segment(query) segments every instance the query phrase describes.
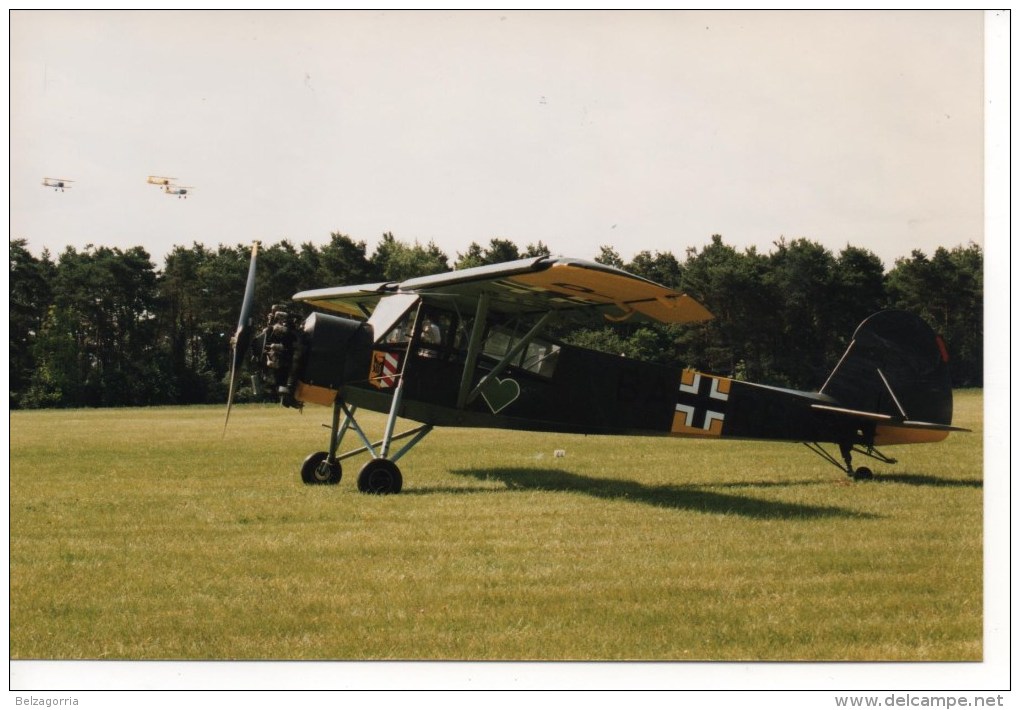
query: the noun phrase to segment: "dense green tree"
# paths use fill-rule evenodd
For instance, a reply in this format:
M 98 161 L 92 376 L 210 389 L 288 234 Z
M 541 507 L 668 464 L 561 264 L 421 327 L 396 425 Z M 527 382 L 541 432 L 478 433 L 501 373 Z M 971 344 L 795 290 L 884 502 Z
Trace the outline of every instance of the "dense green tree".
M 202 341 L 208 364 L 222 392 L 227 392 L 223 381 L 229 374 L 230 339 L 236 331 L 241 303 L 244 294 L 251 253 L 251 245 L 226 246 L 221 244 L 199 265 L 197 276 L 202 297 L 202 311 L 198 326 L 198 335 Z M 270 297 L 264 288 L 257 288 L 255 314 L 263 314 L 268 312 Z M 268 270 L 260 259 L 263 267 L 259 272 L 259 284 Z
M 617 268 L 624 268 L 624 262 L 617 250 L 613 247 L 608 245 L 601 245 L 599 253 L 594 259 L 595 262 Z
M 548 249 L 540 241 L 538 245 L 529 245 L 526 253 L 522 254 L 514 243 L 508 240 L 499 238 L 492 238 L 488 247 L 483 248 L 477 242 L 472 242 L 464 254 L 458 253 L 455 268 L 459 270 L 469 268 L 517 260 L 527 256 L 539 256 L 548 253 Z
M 51 284 L 55 267 L 46 251 L 38 260 L 28 251 L 26 240 L 18 239 L 10 241 L 9 262 L 9 359 L 9 387 L 11 407 L 19 406 L 19 397 L 27 388 L 35 368 L 35 344 L 47 316 L 52 298 Z
M 718 374 L 740 376 L 759 381 L 774 380 L 778 375 L 773 362 L 775 341 L 774 322 L 778 295 L 767 277 L 769 260 L 752 248 L 741 252 L 724 243 L 720 235 L 712 235 L 711 243 L 700 249 L 688 248 L 683 273 L 683 290 L 706 306 L 716 318 L 703 324 L 693 324 L 679 329 L 677 341 L 679 348 L 678 358 L 683 364 L 701 368 Z
M 80 395 L 83 383 L 78 344 L 74 337 L 74 317 L 67 310 L 51 306 L 44 320 L 37 338 L 33 344 L 35 368 L 22 400 L 23 406 L 32 408 L 80 406 Z
M 322 283 L 316 281 L 317 275 L 314 266 L 306 260 L 302 256 L 289 241 L 284 240 L 276 244 L 262 247 L 259 253 L 258 276 L 256 283 L 256 302 L 261 307 L 258 312 L 266 313 L 272 304 L 290 301 L 292 296 L 299 291 L 322 287 Z M 362 279 L 354 283 L 363 283 Z
M 878 256 L 868 250 L 847 246 L 837 256 L 834 268 L 832 288 L 829 301 L 826 305 L 826 316 L 831 322 L 836 345 L 840 349 L 847 345 L 855 329 L 866 317 L 886 307 L 885 280 L 884 267 Z
M 368 257 L 365 241 L 356 242 L 348 236 L 337 232 L 332 232 L 328 243 L 319 249 L 307 242 L 301 246 L 301 257 L 312 269 L 314 282 L 307 288 L 348 285 L 370 282 L 383 278 L 382 274 Z
M 82 253 L 69 246 L 59 258 L 53 283 L 54 306 L 45 325 L 47 350 L 36 355 L 41 364 L 33 381 L 37 393 L 50 387 L 41 379 L 45 373 L 49 383 L 74 387 L 74 392 L 49 393 L 61 403 L 88 406 L 147 404 L 164 396 L 168 380 L 155 351 L 158 305 L 155 268 L 144 249 L 137 247 L 125 251 L 89 245 Z M 73 342 L 75 356 L 73 364 L 62 357 L 66 342 Z M 74 370 L 57 372 L 58 368 Z
M 980 385 L 982 381 L 983 337 L 983 255 L 979 246 L 971 244 L 966 247 L 957 247 L 951 250 L 939 247 L 930 259 L 922 251 L 914 250 L 909 258 L 898 259 L 894 269 L 889 273 L 886 286 L 891 306 L 919 313 L 946 340 L 951 356 L 950 365 L 956 385 Z
M 654 255 L 647 250 L 637 253 L 630 263 L 623 268 L 631 273 L 671 288 L 679 288 L 682 280 L 682 267 L 673 254 L 669 252 L 656 251 Z
M 174 403 L 200 403 L 214 400 L 219 393 L 218 381 L 221 377 L 213 369 L 207 348 L 211 344 L 221 342 L 205 330 L 207 305 L 211 299 L 210 287 L 216 288 L 202 278 L 205 263 L 212 258 L 212 253 L 202 245 L 194 244 L 191 248 L 176 247 L 165 257 L 165 264 L 159 280 L 160 293 L 163 309 L 161 320 L 161 331 L 170 363 L 173 385 L 170 397 Z
M 400 282 L 411 278 L 445 272 L 449 270 L 448 257 L 431 241 L 423 247 L 419 242 L 409 245 L 396 239 L 392 233 L 385 233 L 373 254 L 372 261 L 382 278 L 387 281 Z
M 518 260 L 523 256 L 516 245 L 511 240 L 496 238 L 490 240 L 489 246 L 484 252 L 484 259 L 486 264 L 493 264 Z
M 772 319 L 774 353 L 773 357 L 774 369 L 784 382 L 801 387 L 819 387 L 836 363 L 845 346 L 847 334 L 835 331 L 830 311 L 835 292 L 835 259 L 829 251 L 817 243 L 804 239 L 798 239 L 788 243 L 784 239 L 776 242 L 775 249 L 770 255 L 766 283 L 770 285 L 769 293 L 776 299 L 773 304 L 777 317 Z
M 482 246 L 476 242 L 472 242 L 464 254 L 458 253 L 457 258 L 454 264 L 454 270 L 460 270 L 481 266 L 485 264 Z
M 520 254 L 520 258 L 527 258 L 545 256 L 549 256 L 551 253 L 550 248 L 540 240 L 534 244 L 528 244 L 524 250 Z

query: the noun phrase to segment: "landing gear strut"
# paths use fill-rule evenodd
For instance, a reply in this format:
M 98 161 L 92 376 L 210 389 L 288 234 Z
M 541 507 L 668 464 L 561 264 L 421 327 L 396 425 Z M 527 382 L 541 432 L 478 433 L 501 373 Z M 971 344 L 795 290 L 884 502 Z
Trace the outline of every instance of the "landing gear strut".
M 852 462 L 852 453 L 858 453 L 887 464 L 895 464 L 897 460 L 883 454 L 872 446 L 862 448 L 851 443 L 841 442 L 839 446 L 842 463 L 816 442 L 804 444 L 812 451 L 845 472 L 847 476 L 857 480 L 867 480 L 873 478 L 873 473 L 870 468 L 862 466 L 855 469 Z
M 420 301 L 412 329 L 412 337 L 408 342 L 408 347 L 393 395 L 382 439 L 374 443 L 369 440 L 355 418 L 356 407 L 350 407 L 344 400 L 342 394 L 338 394 L 334 402 L 329 451 L 310 455 L 302 468 L 302 480 L 307 484 L 339 482 L 341 475 L 340 460 L 368 451 L 373 458 L 361 468 L 358 478 L 358 488 L 362 493 L 382 495 L 399 493 L 402 488 L 403 477 L 396 462 L 427 435 L 433 428 L 431 424 L 426 424 L 399 434 L 394 434 L 396 420 L 401 409 L 405 378 L 405 372 L 411 348 L 417 340 L 422 325 Z M 344 436 L 351 427 L 365 446 L 338 456 L 337 452 Z M 406 438 L 410 440 L 391 456 L 390 451 L 392 443 Z
M 839 443 L 840 453 L 845 463 L 847 474 L 855 480 L 867 480 L 873 477 L 871 469 L 862 466 L 855 469 L 852 463 L 852 456 L 853 446 L 845 443 Z
M 392 434 L 399 405 L 400 385 L 394 396 L 394 405 L 391 409 L 382 440 L 371 442 L 355 418 L 357 408 L 349 406 L 341 400 L 334 403 L 333 421 L 331 427 L 330 448 L 328 452 L 316 452 L 307 457 L 301 469 L 301 478 L 306 485 L 338 484 L 342 478 L 341 460 L 366 452 L 371 453 L 372 459 L 363 466 L 358 476 L 358 490 L 364 493 L 382 495 L 399 493 L 402 489 L 403 477 L 396 462 L 427 435 L 433 429 L 432 425 L 426 424 L 398 434 Z M 364 445 L 341 455 L 336 455 L 344 436 L 349 429 L 353 429 Z M 391 443 L 404 439 L 410 439 L 405 445 L 391 455 Z

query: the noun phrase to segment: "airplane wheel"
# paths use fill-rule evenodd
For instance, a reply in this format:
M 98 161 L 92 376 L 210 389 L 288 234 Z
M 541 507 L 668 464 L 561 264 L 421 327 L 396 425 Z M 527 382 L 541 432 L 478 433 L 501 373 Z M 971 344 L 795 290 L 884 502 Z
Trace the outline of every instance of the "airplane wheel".
M 301 478 L 304 483 L 310 485 L 335 485 L 340 482 L 342 475 L 342 470 L 339 462 L 329 462 L 327 452 L 320 451 L 309 455 L 305 460 L 301 468 Z
M 871 470 L 866 467 L 858 467 L 855 471 L 853 476 L 854 480 L 868 480 L 872 478 L 873 474 Z
M 394 494 L 399 493 L 402 487 L 402 475 L 396 464 L 389 460 L 380 458 L 369 461 L 361 470 L 358 477 L 358 487 L 360 492 L 379 495 Z

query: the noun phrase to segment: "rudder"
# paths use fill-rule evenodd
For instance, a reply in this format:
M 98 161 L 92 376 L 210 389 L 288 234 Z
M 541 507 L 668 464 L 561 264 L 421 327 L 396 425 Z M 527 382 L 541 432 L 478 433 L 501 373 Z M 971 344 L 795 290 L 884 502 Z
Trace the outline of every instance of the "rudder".
M 918 316 L 904 311 L 888 310 L 873 314 L 859 325 L 844 355 L 820 390 L 850 409 L 879 413 L 912 421 L 951 425 L 953 408 L 947 349 L 943 340 Z

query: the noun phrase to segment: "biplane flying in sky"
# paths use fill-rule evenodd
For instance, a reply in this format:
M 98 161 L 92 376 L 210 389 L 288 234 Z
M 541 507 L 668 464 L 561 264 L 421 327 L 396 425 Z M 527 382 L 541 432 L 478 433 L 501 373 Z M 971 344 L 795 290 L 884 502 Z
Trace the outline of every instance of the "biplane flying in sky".
M 186 199 L 192 187 L 180 185 L 175 182 L 178 178 L 152 175 L 148 175 L 146 183 L 160 187 L 164 193 L 168 195 L 174 195 L 181 199 Z
M 292 299 L 315 310 L 305 319 L 292 304 L 275 305 L 264 328 L 256 333 L 252 314 L 258 243 L 253 246 L 240 320 L 234 337 L 225 431 L 241 367 L 250 364 L 257 386 L 269 390 L 286 406 L 300 408 L 309 403 L 333 408 L 328 449 L 308 455 L 300 471 L 306 484 L 336 484 L 342 479 L 341 461 L 366 451 L 371 457 L 358 472 L 358 489 L 367 494 L 399 493 L 404 477 L 396 463 L 436 426 L 481 427 L 569 433 L 777 440 L 803 443 L 855 479 L 871 478 L 870 469 L 852 466 L 852 453 L 894 464 L 879 446 L 942 441 L 954 427 L 946 345 L 919 317 L 900 311 L 880 311 L 860 324 L 842 358 L 818 391 L 796 391 L 589 350 L 554 340 L 546 330 L 553 321 L 698 323 L 714 316 L 693 298 L 613 267 L 583 260 L 544 256 L 389 283 L 344 286 L 299 292 Z M 356 419 L 359 408 L 387 414 L 381 439 L 372 441 Z M 352 430 L 363 446 L 341 454 L 342 439 Z M 420 425 L 396 434 L 397 418 L 416 421 Z M 837 446 L 840 460 L 823 446 Z
M 58 190 L 62 192 L 66 189 L 70 189 L 72 187 L 69 183 L 74 181 L 62 178 L 54 178 L 44 177 L 42 183 L 43 186 L 52 188 L 56 191 Z
M 175 195 L 180 199 L 186 199 L 189 192 L 193 188 L 189 186 L 169 185 L 163 186 L 163 192 L 168 195 Z

